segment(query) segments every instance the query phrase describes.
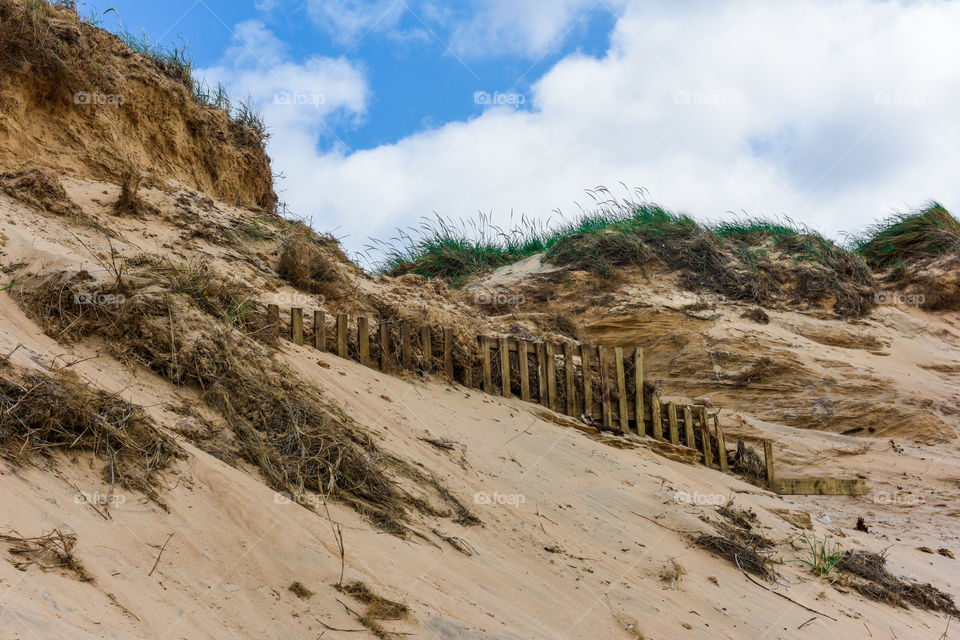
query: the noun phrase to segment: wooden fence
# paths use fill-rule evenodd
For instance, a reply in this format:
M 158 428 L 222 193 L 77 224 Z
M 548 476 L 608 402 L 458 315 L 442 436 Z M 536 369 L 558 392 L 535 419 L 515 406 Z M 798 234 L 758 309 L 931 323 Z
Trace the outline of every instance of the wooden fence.
M 607 347 L 582 344 L 525 341 L 478 335 L 479 363 L 477 376 L 474 366 L 454 365 L 454 329 L 443 327 L 436 336 L 430 326 L 383 322 L 374 327 L 366 316 L 355 318 L 355 331 L 351 331 L 351 318 L 345 313 L 336 314 L 329 333 L 324 311 L 314 310 L 309 334 L 305 328 L 303 308 L 290 309 L 287 337 L 297 345 L 309 345 L 390 374 L 400 369 L 437 374 L 470 388 L 481 388 L 485 393 L 535 402 L 575 418 L 584 417 L 602 428 L 649 437 L 694 450 L 703 465 L 728 472 L 728 457 L 723 431 L 715 415 L 712 430 L 706 406 L 662 401 L 651 385 L 644 384 L 642 348 Z M 859 495 L 866 492 L 865 481 L 830 478 L 775 478 L 772 443 L 763 441 L 766 483 L 770 489 L 783 494 Z M 268 321 L 280 335 L 284 334 L 278 305 L 268 305 Z

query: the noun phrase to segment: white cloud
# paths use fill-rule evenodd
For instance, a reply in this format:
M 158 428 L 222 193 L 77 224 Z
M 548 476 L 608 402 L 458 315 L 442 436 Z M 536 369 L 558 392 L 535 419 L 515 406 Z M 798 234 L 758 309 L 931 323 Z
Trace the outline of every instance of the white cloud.
M 329 122 L 334 118 L 345 118 L 356 121 L 364 116 L 370 92 L 363 70 L 345 59 L 313 56 L 300 63 L 290 61 L 282 44 L 261 22 L 250 21 L 236 25 L 233 41 L 220 65 L 197 70 L 197 75 L 213 87 L 220 82 L 229 89 L 235 99 L 248 97 L 261 108 L 271 136 L 270 150 L 285 156 L 286 151 L 302 144 L 314 149 L 318 137 L 329 132 Z M 284 159 L 274 164 L 284 165 Z
M 765 2 L 749 1 L 661 5 L 633 2 L 617 22 L 610 51 L 600 59 L 574 54 L 560 61 L 533 86 L 526 111 L 493 107 L 474 119 L 416 133 L 394 144 L 348 153 L 338 146 L 328 153 L 316 152 L 317 122 L 330 114 L 269 122 L 276 134 L 270 145 L 275 167 L 287 174 L 285 199 L 301 214 L 314 216 L 315 226 L 348 235 L 348 247 L 358 249 L 370 235 L 383 237 L 433 211 L 459 218 L 490 210 L 502 222 L 512 210 L 542 217 L 583 197 L 582 188 L 623 183 L 648 188 L 656 201 L 703 218 L 717 218 L 738 210 L 753 215 L 787 215 L 832 233 L 859 228 L 880 214 L 935 198 L 960 212 L 960 185 L 955 178 L 960 130 L 955 114 L 960 100 L 960 42 L 951 33 L 960 21 L 960 3 L 917 1 Z M 339 104 L 349 111 L 362 114 L 366 85 L 346 82 Z M 360 74 L 342 61 L 327 61 L 348 77 Z
M 317 25 L 324 29 L 341 44 L 353 45 L 358 39 L 373 31 L 385 31 L 395 29 L 407 6 L 403 0 L 307 0 L 307 9 L 310 16 Z

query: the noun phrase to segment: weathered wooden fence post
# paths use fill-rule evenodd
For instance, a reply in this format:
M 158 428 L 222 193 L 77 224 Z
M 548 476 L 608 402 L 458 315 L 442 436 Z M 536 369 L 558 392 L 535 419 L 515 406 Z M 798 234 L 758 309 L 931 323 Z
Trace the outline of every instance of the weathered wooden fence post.
M 678 422 L 675 402 L 669 402 L 667 405 L 667 410 L 670 442 L 675 445 L 679 444 Z
M 370 346 L 369 319 L 366 317 L 359 317 L 357 322 L 358 340 L 358 346 L 360 363 L 366 366 L 370 366 Z
M 509 360 L 509 345 L 507 337 L 499 337 L 499 349 L 501 377 L 501 395 L 506 398 L 512 397 L 510 379 L 511 372 Z
M 644 420 L 643 381 L 644 383 L 643 368 L 643 349 L 637 346 L 634 350 L 634 363 L 635 399 L 634 406 L 636 421 L 636 426 L 638 435 L 642 436 L 646 435 Z
M 325 351 L 326 347 L 326 338 L 325 315 L 324 311 L 315 309 L 313 318 L 314 330 L 314 347 L 321 351 Z
M 620 428 L 624 434 L 629 434 L 629 421 L 627 396 L 623 355 L 623 348 L 618 346 L 614 348 L 616 381 L 617 387 L 619 416 Z
M 338 313 L 336 323 L 337 353 L 340 358 L 348 358 L 349 356 L 347 336 L 348 328 L 347 324 L 348 320 L 348 315 L 345 313 Z
M 389 373 L 391 369 L 390 353 L 391 349 L 390 344 L 390 324 L 386 321 L 382 319 L 379 325 L 380 361 L 380 369 L 385 373 Z
M 771 490 L 775 490 L 775 484 L 774 463 L 772 445 L 769 440 L 764 440 L 763 443 L 764 449 L 765 463 L 766 479 L 768 486 Z
M 695 434 L 693 422 L 692 411 L 690 405 L 683 405 L 683 414 L 686 446 L 695 450 Z
M 581 364 L 581 375 L 583 382 L 583 388 L 584 414 L 589 419 L 593 420 L 593 413 L 592 364 L 591 360 L 592 346 L 585 344 L 580 344 Z
M 652 434 L 654 438 L 658 440 L 663 440 L 662 419 L 662 404 L 657 393 L 651 393 Z
M 612 416 L 610 390 L 609 357 L 607 347 L 603 346 L 598 346 L 598 354 L 601 389 L 602 419 L 603 426 L 608 429 L 612 428 Z
M 540 404 L 549 408 L 549 398 L 547 390 L 547 360 L 545 343 L 539 341 L 535 346 L 537 355 L 538 369 L 538 388 Z
M 298 345 L 303 345 L 304 341 L 303 320 L 303 308 L 291 308 L 291 313 L 290 336 L 291 341 Z
M 705 466 L 713 468 L 711 435 L 708 423 L 706 407 L 698 405 L 697 410 L 699 421 L 701 426 L 702 444 Z
M 411 330 L 409 324 L 404 321 L 401 325 L 401 366 L 406 370 L 412 370 L 412 365 Z
M 449 327 L 444 327 L 442 332 L 443 344 L 444 374 L 450 382 L 454 382 L 453 344 L 454 340 L 453 329 Z
M 272 327 L 275 332 L 275 335 L 279 336 L 281 332 L 280 323 L 280 317 L 279 306 L 275 304 L 269 304 L 267 307 L 268 324 Z
M 519 340 L 517 346 L 520 380 L 521 400 L 529 402 L 531 399 L 529 373 L 529 363 L 528 359 L 529 343 L 524 340 Z
M 577 411 L 574 362 L 573 361 L 573 355 L 574 351 L 572 343 L 564 342 L 563 346 L 565 389 L 565 407 L 567 416 L 577 416 Z
M 433 370 L 431 329 L 429 325 L 423 325 L 421 328 L 421 343 L 422 365 L 422 370 L 427 374 Z
M 481 355 L 483 386 L 484 392 L 493 396 L 493 390 L 492 375 L 490 357 L 490 339 L 486 336 L 480 336 L 479 339 Z
M 548 406 L 551 410 L 559 412 L 557 405 L 556 390 L 556 378 L 555 345 L 550 342 L 545 342 L 545 372 Z

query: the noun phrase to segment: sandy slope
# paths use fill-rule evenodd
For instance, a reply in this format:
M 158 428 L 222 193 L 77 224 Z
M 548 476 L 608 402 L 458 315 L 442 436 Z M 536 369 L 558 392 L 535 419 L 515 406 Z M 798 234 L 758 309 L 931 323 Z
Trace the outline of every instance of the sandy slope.
M 946 622 L 927 613 L 900 611 L 838 591 L 799 572 L 795 564 L 783 565 L 779 591 L 838 620 L 818 619 L 797 630 L 814 615 L 751 584 L 729 563 L 690 546 L 680 531 L 708 529 L 700 516 L 713 517 L 713 508 L 676 504 L 675 493 L 736 495 L 737 504 L 756 508 L 771 537 L 786 538 L 798 533 L 772 510 L 802 508 L 833 513 L 833 529 L 876 549 L 890 543 L 851 531 L 853 515 L 875 508 L 865 497 L 785 501 L 717 472 L 670 462 L 642 448 L 618 449 L 534 416 L 519 402 L 502 401 L 438 383 L 408 382 L 290 345 L 285 356 L 301 375 L 316 381 L 382 438 L 386 449 L 420 461 L 464 499 L 484 522 L 478 527 L 420 522 L 425 538 L 404 540 L 375 531 L 350 511 L 332 504 L 331 515 L 344 526 L 346 579 L 362 579 L 377 590 L 412 606 L 411 620 L 385 625 L 424 638 L 631 638 L 626 625 L 633 624 L 649 638 L 862 637 L 937 637 Z M 75 496 L 73 485 L 91 493 L 108 491 L 85 455 L 56 461 L 57 472 L 3 463 L 2 525 L 28 536 L 56 527 L 78 533 L 78 556 L 96 580 L 84 585 L 68 576 L 0 565 L 4 638 L 218 638 L 363 637 L 367 634 L 330 631 L 320 623 L 341 629 L 361 628 L 338 600 L 357 610 L 361 606 L 331 589 L 340 571 L 337 547 L 326 518 L 295 504 L 280 504 L 258 478 L 188 446 L 191 455 L 166 477 L 169 514 L 135 494 L 125 493 L 107 522 Z M 897 510 L 884 514 L 905 538 L 891 549 L 891 564 L 900 572 L 934 580 L 956 593 L 959 576 L 956 561 L 911 551 L 937 537 L 933 529 Z M 97 358 L 75 365 L 89 381 L 139 402 L 170 423 L 162 408 L 179 392 L 142 371 L 134 376 L 111 359 Z M 13 304 L 3 304 L 1 352 L 23 345 L 13 356 L 18 365 L 49 365 L 64 349 L 38 332 Z M 673 591 L 657 577 L 669 558 L 676 558 L 688 571 Z M 523 504 L 472 504 L 476 491 L 523 496 Z M 477 553 L 468 558 L 429 532 L 434 527 L 465 540 Z M 429 436 L 457 441 L 455 452 L 441 452 L 417 438 Z M 297 579 L 317 593 L 303 602 L 286 588 Z M 175 533 L 152 576 L 147 576 L 168 533 Z
M 744 320 L 734 305 L 690 314 L 669 298 L 669 284 L 639 282 L 634 307 L 617 308 L 585 325 L 590 340 L 649 344 L 649 376 L 678 398 L 709 396 L 731 436 L 776 438 L 780 473 L 865 474 L 874 491 L 863 498 L 781 498 L 718 472 L 673 462 L 623 439 L 601 438 L 539 417 L 541 409 L 433 381 L 395 378 L 310 349 L 284 344 L 281 357 L 375 434 L 384 449 L 435 475 L 481 519 L 482 526 L 464 527 L 446 519 L 417 517 L 406 540 L 376 530 L 351 510 L 331 502 L 330 516 L 344 527 L 346 581 L 360 579 L 378 592 L 411 606 L 408 620 L 383 622 L 386 629 L 419 638 L 774 638 L 939 637 L 947 623 L 943 616 L 891 608 L 811 577 L 800 564 L 804 513 L 812 514 L 814 533 L 839 539 L 845 548 L 889 549 L 891 570 L 960 595 L 960 564 L 950 558 L 918 552 L 916 546 L 960 550 L 955 503 L 960 486 L 960 465 L 951 430 L 956 331 L 947 317 L 936 321 L 902 309 L 853 327 L 825 318 L 776 312 L 767 326 Z M 0 352 L 18 366 L 45 369 L 69 365 L 91 384 L 140 404 L 190 452 L 167 473 L 161 494 L 170 513 L 136 493 L 122 491 L 108 522 L 76 494 L 107 494 L 99 462 L 88 452 L 70 452 L 31 467 L 0 461 L 0 531 L 32 536 L 57 528 L 78 535 L 77 556 L 95 579 L 91 584 L 57 572 L 17 571 L 10 562 L 0 561 L 0 636 L 14 638 L 371 638 L 348 608 L 361 613 L 363 605 L 333 589 L 341 570 L 338 546 L 321 504 L 314 510 L 276 498 L 255 469 L 241 462 L 231 466 L 180 437 L 192 424 L 172 408 L 185 402 L 207 415 L 195 392 L 109 358 L 95 341 L 72 346 L 55 342 L 26 317 L 8 292 L 0 297 Z M 167 253 L 180 260 L 206 257 L 215 267 L 262 289 L 267 300 L 298 294 L 275 278 L 270 251 L 256 245 L 235 247 L 205 241 L 178 206 L 182 184 L 142 190 L 161 211 L 159 216 L 117 217 L 109 212 L 118 187 L 78 178 L 63 178 L 64 187 L 89 218 L 83 222 L 43 213 L 0 195 L 1 257 L 9 279 L 63 268 L 101 270 L 112 246 L 129 260 L 141 253 Z M 702 502 L 735 499 L 735 505 L 756 509 L 766 535 L 778 541 L 780 581 L 771 588 L 836 620 L 809 612 L 748 581 L 735 566 L 690 544 L 691 534 L 713 530 L 716 508 Z M 911 431 L 920 412 L 878 415 L 874 396 L 862 399 L 864 426 L 887 426 L 845 434 L 811 429 L 802 415 L 795 421 L 777 420 L 817 396 L 856 422 L 856 393 L 873 388 L 883 395 L 906 376 L 905 390 L 924 399 L 925 414 L 937 416 L 927 431 Z M 778 375 L 740 386 L 722 383 L 737 361 L 721 362 L 713 383 L 696 368 L 715 350 L 753 357 L 767 351 L 790 362 Z M 247 209 L 192 201 L 198 224 L 217 229 L 250 217 Z M 363 280 L 358 286 L 426 308 L 437 300 L 403 282 Z M 673 587 L 659 576 L 673 558 L 688 571 Z M 302 601 L 287 588 L 296 580 L 317 593 Z M 453 440 L 454 450 L 439 450 L 420 438 Z M 861 514 L 872 528 L 869 534 L 852 530 Z M 471 555 L 455 550 L 442 536 L 460 539 Z M 111 241 L 90 226 L 91 220 L 112 230 Z M 174 534 L 152 573 L 160 545 Z M 686 494 L 702 504 L 683 503 Z

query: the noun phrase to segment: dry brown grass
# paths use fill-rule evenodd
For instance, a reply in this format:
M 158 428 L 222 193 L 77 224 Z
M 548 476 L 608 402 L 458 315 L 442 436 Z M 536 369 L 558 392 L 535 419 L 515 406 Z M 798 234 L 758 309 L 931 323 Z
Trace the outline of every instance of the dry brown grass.
M 267 333 L 256 323 L 266 315 L 250 301 L 246 287 L 219 276 L 201 263 L 186 265 L 148 265 L 100 288 L 102 294 L 122 296 L 109 305 L 77 305 L 73 293 L 95 287 L 88 275 L 62 273 L 35 280 L 20 293 L 20 302 L 48 333 L 62 340 L 94 336 L 105 341 L 111 354 L 131 365 L 142 365 L 175 383 L 199 389 L 203 401 L 220 413 L 235 433 L 241 456 L 258 467 L 271 488 L 299 499 L 309 491 L 341 499 L 383 530 L 403 535 L 409 496 L 394 482 L 393 471 L 407 464 L 380 451 L 368 432 L 276 358 L 265 341 Z
M 927 583 L 915 583 L 895 577 L 886 570 L 886 555 L 863 551 L 852 551 L 845 554 L 839 565 L 839 569 L 861 579 L 857 581 L 851 581 L 851 586 L 864 596 L 896 606 L 907 608 L 911 604 L 923 609 L 942 612 L 954 617 L 960 617 L 960 612 L 951 596 Z
M 73 551 L 76 543 L 76 535 L 62 532 L 58 528 L 48 533 L 40 536 L 28 538 L 14 532 L 10 534 L 0 534 L 0 540 L 8 544 L 8 550 L 11 555 L 10 561 L 17 570 L 26 571 L 34 565 L 44 571 L 61 571 L 73 576 L 83 582 L 92 582 L 93 578 L 75 556 Z
M 123 400 L 118 396 L 91 387 L 69 370 L 51 374 L 18 371 L 8 364 L 0 378 L 0 453 L 11 460 L 22 461 L 36 454 L 48 455 L 57 450 L 89 450 L 105 462 L 103 473 L 105 481 L 140 491 L 163 506 L 155 487 L 158 471 L 167 467 L 174 458 L 183 455 L 181 448 L 168 436 L 159 431 L 142 409 Z

